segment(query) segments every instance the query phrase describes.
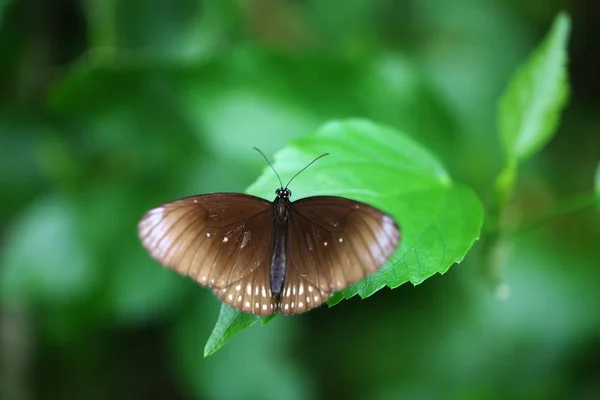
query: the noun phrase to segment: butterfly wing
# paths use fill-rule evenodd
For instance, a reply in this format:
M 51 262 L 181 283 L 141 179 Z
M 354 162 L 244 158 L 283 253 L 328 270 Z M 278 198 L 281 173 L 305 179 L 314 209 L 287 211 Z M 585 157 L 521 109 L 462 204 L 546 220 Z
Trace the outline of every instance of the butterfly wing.
M 264 199 L 243 194 L 225 193 L 212 194 L 188 197 L 164 204 L 147 212 L 138 224 L 138 232 L 144 246 L 159 263 L 191 278 L 201 284 L 209 287 L 225 302 L 231 306 L 246 312 L 264 315 L 272 314 L 276 308 L 269 289 L 270 264 L 273 250 L 273 210 L 272 203 Z
M 325 196 L 317 196 L 299 200 L 291 204 L 289 217 L 288 250 L 288 265 L 284 287 L 282 292 L 280 310 L 282 314 L 292 314 L 306 311 L 323 303 L 334 292 L 340 290 L 378 270 L 388 261 L 397 247 L 400 240 L 400 231 L 393 219 L 377 209 L 363 203 L 339 197 Z

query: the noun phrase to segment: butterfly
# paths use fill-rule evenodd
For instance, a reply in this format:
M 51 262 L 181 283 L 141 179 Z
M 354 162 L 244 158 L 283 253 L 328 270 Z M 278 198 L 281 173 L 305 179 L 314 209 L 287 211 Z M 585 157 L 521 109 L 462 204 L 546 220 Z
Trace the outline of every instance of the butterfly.
M 148 211 L 139 222 L 138 231 L 142 244 L 156 261 L 210 288 L 225 303 L 243 312 L 266 316 L 276 313 L 287 315 L 305 312 L 322 304 L 335 292 L 343 289 L 377 271 L 390 259 L 400 242 L 400 230 L 393 218 L 372 206 L 342 197 L 328 196 L 317 196 L 291 201 L 292 191 L 287 187 L 295 177 L 327 153 L 315 159 L 290 179 L 285 188 L 279 178 L 280 187 L 276 189 L 274 201 L 240 193 L 216 193 L 185 197 L 159 206 Z M 263 153 L 255 148 L 265 159 L 279 179 L 278 174 Z

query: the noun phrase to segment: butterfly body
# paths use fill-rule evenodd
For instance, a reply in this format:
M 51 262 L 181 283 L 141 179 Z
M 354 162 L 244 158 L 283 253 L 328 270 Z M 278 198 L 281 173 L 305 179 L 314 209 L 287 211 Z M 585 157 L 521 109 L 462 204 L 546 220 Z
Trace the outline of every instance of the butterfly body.
M 334 293 L 378 270 L 390 259 L 400 240 L 399 228 L 392 218 L 375 208 L 363 203 L 341 197 L 327 196 L 310 197 L 291 202 L 289 188 L 278 188 L 273 202 L 258 197 L 236 193 L 217 193 L 188 197 L 164 204 L 148 211 L 140 221 L 138 231 L 143 245 L 158 262 L 212 289 L 215 294 L 227 304 L 242 311 L 259 315 L 270 315 L 277 312 L 286 315 L 304 312 L 320 305 Z
M 292 192 L 287 189 L 282 190 L 278 189 L 276 192 L 277 196 L 273 203 L 273 207 L 275 215 L 273 219 L 274 221 L 274 239 L 273 254 L 270 267 L 270 275 L 271 279 L 270 284 L 272 295 L 279 297 L 281 293 L 285 279 L 287 262 L 286 253 L 287 255 L 286 241 L 288 230 L 288 222 L 289 208 L 291 204 L 289 198 Z

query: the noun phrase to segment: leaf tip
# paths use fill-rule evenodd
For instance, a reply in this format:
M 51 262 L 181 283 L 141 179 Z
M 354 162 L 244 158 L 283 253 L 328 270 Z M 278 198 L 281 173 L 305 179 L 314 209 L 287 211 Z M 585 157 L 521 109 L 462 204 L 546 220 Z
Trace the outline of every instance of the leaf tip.
M 204 349 L 203 357 L 206 358 L 213 354 L 214 352 L 213 350 L 209 349 L 206 347 Z
M 555 18 L 555 20 L 554 25 L 560 27 L 564 29 L 565 28 L 570 29 L 571 21 L 570 16 L 567 12 L 563 11 L 560 11 Z

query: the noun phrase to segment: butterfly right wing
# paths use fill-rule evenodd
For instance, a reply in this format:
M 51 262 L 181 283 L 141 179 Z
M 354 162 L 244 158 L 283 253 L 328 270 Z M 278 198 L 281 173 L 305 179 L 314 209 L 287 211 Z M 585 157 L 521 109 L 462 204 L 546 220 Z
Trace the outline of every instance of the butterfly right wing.
M 225 302 L 231 306 L 246 312 L 264 315 L 273 314 L 275 308 L 269 288 L 270 266 L 273 249 L 273 210 L 272 203 L 264 199 L 243 194 L 223 193 L 188 197 L 165 204 L 148 211 L 138 224 L 138 232 L 144 246 L 159 263 L 193 279 L 199 283 L 209 287 Z
M 292 203 L 290 215 L 288 241 L 288 268 L 281 298 L 281 314 L 292 314 L 306 311 L 321 304 L 332 294 L 378 270 L 388 261 L 398 246 L 400 239 L 400 231 L 393 219 L 379 210 L 366 204 L 340 197 L 324 196 L 317 196 L 302 199 Z

